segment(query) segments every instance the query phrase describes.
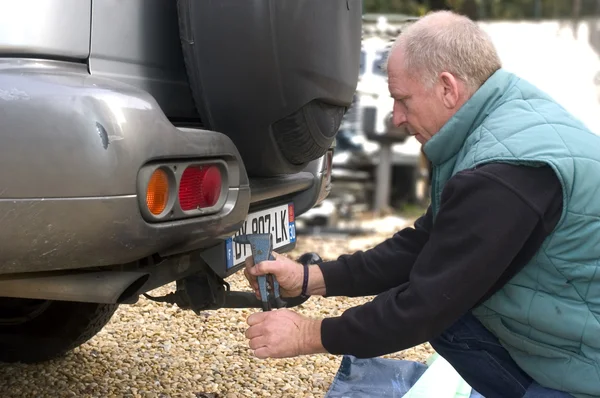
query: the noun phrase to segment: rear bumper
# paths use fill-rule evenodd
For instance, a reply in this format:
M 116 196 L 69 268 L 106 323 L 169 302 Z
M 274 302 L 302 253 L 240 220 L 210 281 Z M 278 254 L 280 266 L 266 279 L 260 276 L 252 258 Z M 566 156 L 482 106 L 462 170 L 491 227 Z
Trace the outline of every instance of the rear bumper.
M 99 267 L 126 263 L 164 252 L 183 252 L 212 246 L 236 231 L 245 217 L 250 194 L 247 187 L 231 192 L 228 199 L 231 205 L 219 213 L 202 218 L 155 224 L 147 223 L 141 218 L 137 197 L 133 195 L 85 198 L 17 199 L 0 199 L 0 212 L 3 216 L 0 232 L 1 274 Z
M 324 196 L 325 158 L 312 162 L 305 171 L 293 176 L 249 181 L 238 151 L 228 136 L 212 131 L 174 127 L 166 117 L 152 96 L 133 87 L 107 79 L 90 76 L 84 66 L 55 61 L 0 59 L 0 238 L 0 274 L 103 267 L 129 263 L 158 254 L 171 255 L 218 247 L 239 229 L 251 209 L 292 200 L 299 215 L 309 209 Z M 192 218 L 153 222 L 142 215 L 140 205 L 139 175 L 144 166 L 153 162 L 173 161 L 218 160 L 226 167 L 228 185 L 227 198 L 217 213 Z M 210 264 L 214 269 L 225 270 L 219 257 Z
M 141 90 L 113 81 L 90 76 L 84 66 L 52 61 L 6 59 L 0 61 L 0 186 L 0 274 L 96 267 L 126 263 L 166 251 L 187 251 L 211 246 L 235 232 L 246 216 L 250 202 L 249 182 L 237 149 L 228 137 L 217 132 L 195 129 L 177 128 L 170 123 L 152 97 Z M 226 166 L 228 184 L 227 199 L 218 212 L 207 216 L 161 222 L 149 222 L 142 216 L 138 199 L 140 192 L 138 185 L 140 169 L 149 162 L 172 160 L 195 160 L 218 159 Z

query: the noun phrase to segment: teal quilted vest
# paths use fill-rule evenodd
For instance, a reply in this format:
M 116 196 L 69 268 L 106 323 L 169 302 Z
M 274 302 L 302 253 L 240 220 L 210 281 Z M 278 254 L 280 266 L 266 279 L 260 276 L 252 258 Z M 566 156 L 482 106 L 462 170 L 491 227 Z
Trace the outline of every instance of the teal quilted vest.
M 423 148 L 433 167 L 431 198 L 434 217 L 438 214 L 441 194 L 447 180 L 459 171 L 490 162 L 504 162 L 534 166 L 544 164 L 551 166 L 559 178 L 563 188 L 564 207 L 560 222 L 531 261 L 499 291 L 473 311 L 474 315 L 495 335 L 522 369 L 541 385 L 569 392 L 576 397 L 600 397 L 600 139 L 546 94 L 527 82 L 502 69 L 495 73 Z

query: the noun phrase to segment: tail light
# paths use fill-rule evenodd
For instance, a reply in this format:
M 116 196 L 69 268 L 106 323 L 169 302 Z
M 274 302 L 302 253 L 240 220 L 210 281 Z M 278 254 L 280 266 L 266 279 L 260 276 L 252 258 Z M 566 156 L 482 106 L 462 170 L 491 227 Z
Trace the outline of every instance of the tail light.
M 163 169 L 159 168 L 154 171 L 151 176 L 148 183 L 146 193 L 146 204 L 149 211 L 155 216 L 161 214 L 167 206 L 169 199 L 169 179 L 167 174 Z
M 188 160 L 153 162 L 141 168 L 138 175 L 138 199 L 143 217 L 147 220 L 153 222 L 180 220 L 195 217 L 202 217 L 219 212 L 225 204 L 229 191 L 230 180 L 226 163 L 218 159 L 205 164 L 203 160 Z
M 212 207 L 217 203 L 220 197 L 222 184 L 222 177 L 219 167 L 212 165 L 207 165 L 197 166 L 188 166 L 182 174 L 179 186 L 179 200 L 180 206 L 183 211 L 187 211 Z

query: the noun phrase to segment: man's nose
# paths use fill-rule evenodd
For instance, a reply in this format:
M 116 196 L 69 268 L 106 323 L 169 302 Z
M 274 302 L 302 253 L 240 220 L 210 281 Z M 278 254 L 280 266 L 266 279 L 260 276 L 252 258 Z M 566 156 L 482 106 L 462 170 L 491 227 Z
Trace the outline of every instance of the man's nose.
M 392 119 L 394 126 L 398 127 L 402 125 L 402 124 L 406 122 L 406 117 L 405 113 L 399 108 L 400 107 L 395 105 L 393 111 L 393 117 Z

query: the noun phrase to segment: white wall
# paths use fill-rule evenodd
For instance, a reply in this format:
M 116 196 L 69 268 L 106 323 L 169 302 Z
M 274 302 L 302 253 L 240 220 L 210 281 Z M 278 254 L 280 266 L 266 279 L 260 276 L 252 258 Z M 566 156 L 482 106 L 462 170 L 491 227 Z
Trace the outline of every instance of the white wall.
M 594 78 L 600 70 L 600 19 L 583 21 L 575 33 L 570 22 L 547 21 L 541 22 L 481 22 L 480 24 L 490 35 L 495 44 L 506 69 L 513 72 L 544 90 L 591 128 L 595 133 L 600 135 L 600 106 L 598 88 L 594 83 Z M 596 46 L 597 50 L 593 48 L 592 43 Z

